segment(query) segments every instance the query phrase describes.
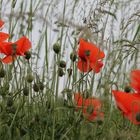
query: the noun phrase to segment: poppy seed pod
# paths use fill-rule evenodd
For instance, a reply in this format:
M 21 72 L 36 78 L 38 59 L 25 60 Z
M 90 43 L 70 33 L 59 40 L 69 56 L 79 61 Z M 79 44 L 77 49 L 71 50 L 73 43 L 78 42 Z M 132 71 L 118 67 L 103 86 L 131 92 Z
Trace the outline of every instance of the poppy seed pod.
M 65 68 L 66 66 L 66 62 L 62 60 L 61 60 L 59 64 L 59 65 L 61 68 Z
M 32 52 L 28 51 L 24 53 L 25 57 L 25 59 L 29 60 L 31 57 L 31 53 Z
M 53 46 L 53 49 L 56 54 L 58 54 L 60 51 L 60 44 L 59 43 L 55 43 Z
M 75 53 L 71 53 L 70 56 L 70 58 L 73 62 L 76 61 L 77 56 L 76 55 Z
M 27 73 L 26 79 L 28 83 L 30 83 L 34 80 L 34 76 L 30 73 L 28 75 Z
M 33 89 L 36 93 L 37 92 L 39 91 L 39 84 L 35 83 L 34 82 Z
M 65 74 L 62 68 L 59 68 L 58 71 L 58 75 L 61 77 Z
M 44 89 L 44 85 L 41 81 L 39 84 L 39 89 L 42 90 Z
M 6 73 L 4 69 L 2 67 L 0 70 L 0 78 L 4 78 Z
M 29 88 L 28 87 L 24 87 L 23 92 L 24 96 L 28 96 L 29 94 Z

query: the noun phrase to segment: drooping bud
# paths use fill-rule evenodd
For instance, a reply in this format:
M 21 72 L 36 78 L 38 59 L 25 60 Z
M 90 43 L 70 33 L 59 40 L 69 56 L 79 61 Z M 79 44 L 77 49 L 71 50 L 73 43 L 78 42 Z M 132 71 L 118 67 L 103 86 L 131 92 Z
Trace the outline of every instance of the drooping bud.
M 33 88 L 35 92 L 38 92 L 39 90 L 39 84 L 35 83 L 34 82 Z
M 29 94 L 29 88 L 28 87 L 24 87 L 23 90 L 23 94 L 24 96 L 28 96 Z
M 44 85 L 41 81 L 39 84 L 39 89 L 42 90 L 44 89 Z
M 58 75 L 61 77 L 65 74 L 62 68 L 59 68 L 58 71 Z
M 73 62 L 76 61 L 77 56 L 76 55 L 75 53 L 71 53 L 70 56 L 70 58 Z
M 34 80 L 34 76 L 30 73 L 28 75 L 27 73 L 26 79 L 28 83 L 30 83 Z
M 59 43 L 55 43 L 53 46 L 53 49 L 56 54 L 58 54 L 60 51 L 60 44 Z
M 61 68 L 65 68 L 66 66 L 66 62 L 62 60 L 61 60 L 59 64 L 59 65 Z

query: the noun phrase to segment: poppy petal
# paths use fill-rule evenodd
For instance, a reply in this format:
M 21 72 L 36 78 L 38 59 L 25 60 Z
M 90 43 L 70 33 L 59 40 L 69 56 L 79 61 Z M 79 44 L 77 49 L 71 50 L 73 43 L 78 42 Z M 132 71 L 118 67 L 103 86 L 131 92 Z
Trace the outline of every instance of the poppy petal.
M 9 34 L 2 32 L 0 32 L 0 42 L 4 41 L 9 38 Z
M 13 51 L 12 44 L 12 42 L 0 42 L 0 52 L 3 53 L 8 56 L 8 55 L 12 55 Z
M 88 57 L 91 62 L 95 62 L 99 59 L 101 59 L 105 57 L 105 55 L 103 51 L 102 51 L 94 44 L 87 42 L 82 38 L 80 40 L 80 46 L 78 51 L 79 57 L 87 58 L 87 56 L 86 52 L 88 51 L 89 53 Z
M 102 67 L 103 67 L 103 63 L 100 61 L 95 62 L 97 63 L 92 63 L 91 61 L 90 66 L 94 71 L 96 72 L 94 73 L 99 73 Z
M 31 47 L 31 43 L 28 38 L 27 38 L 24 36 L 17 41 L 15 43 L 17 46 L 16 51 L 17 55 L 24 55 L 24 53 L 28 51 Z
M 81 107 L 83 102 L 83 99 L 81 95 L 79 94 L 81 93 L 76 93 L 74 94 L 74 98 L 76 102 L 76 104 L 79 106 L 77 107 Z
M 116 103 L 118 107 L 123 113 L 125 116 L 126 117 L 135 124 L 138 123 L 140 124 L 140 122 L 137 122 L 135 118 L 136 114 L 136 113 L 140 112 L 140 96 L 139 94 L 135 94 L 129 93 L 130 94 L 123 92 L 119 91 L 115 91 L 113 90 L 112 92 L 115 98 L 116 102 Z
M 16 56 L 14 56 L 14 57 L 10 55 L 11 56 L 6 56 L 5 58 L 1 59 L 2 62 L 6 64 L 13 62 L 16 58 Z
M 81 59 L 79 60 L 78 61 L 77 66 L 79 70 L 83 72 L 87 72 L 91 70 L 90 64 L 87 63 L 87 61 L 82 61 Z
M 139 94 L 140 92 L 140 70 L 133 70 L 131 73 L 131 85 Z

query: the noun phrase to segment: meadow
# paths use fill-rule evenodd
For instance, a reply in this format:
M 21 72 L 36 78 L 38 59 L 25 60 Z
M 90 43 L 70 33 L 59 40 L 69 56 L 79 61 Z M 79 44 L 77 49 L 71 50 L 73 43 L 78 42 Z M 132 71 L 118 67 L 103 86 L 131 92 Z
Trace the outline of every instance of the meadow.
M 140 140 L 140 0 L 45 0 L 0 0 L 0 140 Z

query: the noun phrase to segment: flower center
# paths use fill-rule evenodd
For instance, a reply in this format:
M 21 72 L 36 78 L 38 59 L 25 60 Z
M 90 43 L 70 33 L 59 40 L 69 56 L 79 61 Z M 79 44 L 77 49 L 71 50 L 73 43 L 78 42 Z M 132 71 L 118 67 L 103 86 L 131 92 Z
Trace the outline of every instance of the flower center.
M 90 50 L 86 50 L 85 53 L 86 56 L 90 56 Z
M 89 105 L 86 110 L 88 114 L 92 114 L 94 110 L 94 107 L 91 105 Z

